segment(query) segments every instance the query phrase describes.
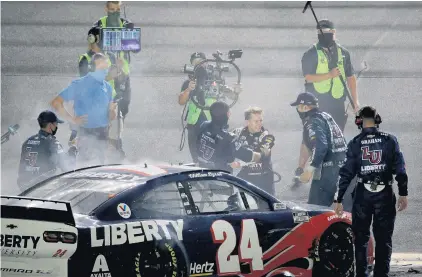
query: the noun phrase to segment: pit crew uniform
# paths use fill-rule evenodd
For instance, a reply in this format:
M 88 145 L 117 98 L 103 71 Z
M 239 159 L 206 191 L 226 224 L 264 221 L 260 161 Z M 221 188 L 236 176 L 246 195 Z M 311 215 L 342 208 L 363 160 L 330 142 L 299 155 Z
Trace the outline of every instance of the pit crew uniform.
M 69 153 L 65 153 L 62 146 L 55 136 L 42 130 L 40 130 L 37 134 L 32 136 L 25 141 L 22 146 L 21 156 L 17 183 L 20 189 L 23 191 L 30 187 L 31 184 L 35 184 L 34 180 L 40 181 L 54 175 L 58 167 L 64 172 L 72 170 L 75 164 L 77 151 L 73 147 L 69 149 Z
M 345 192 L 353 178 L 357 175 L 358 183 L 353 193 L 352 226 L 355 236 L 356 277 L 368 277 L 367 264 L 367 247 L 370 236 L 370 227 L 373 216 L 373 232 L 376 243 L 375 255 L 376 259 L 374 271 L 374 277 L 388 277 L 392 247 L 392 238 L 396 213 L 396 198 L 392 187 L 393 175 L 396 175 L 395 179 L 398 183 L 399 196 L 407 196 L 407 176 L 404 159 L 399 147 L 397 139 L 392 135 L 379 131 L 375 128 L 364 128 L 362 132 L 349 142 L 345 164 L 340 170 L 340 177 L 338 185 L 338 193 L 337 202 L 341 203 Z
M 206 121 L 202 123 L 199 131 L 196 146 L 197 144 L 198 163 L 200 167 L 223 170 L 233 173 L 233 169 L 230 167 L 230 163 L 234 162 L 235 158 L 237 158 L 245 162 L 249 162 L 252 161 L 253 155 L 253 151 L 241 146 L 237 150 L 234 142 L 236 137 L 227 131 L 227 126 L 221 127 L 211 121 Z
M 238 177 L 250 182 L 273 195 L 275 194 L 274 181 L 274 174 L 272 169 L 271 154 L 268 156 L 263 156 L 260 162 L 255 163 L 255 162 L 248 163 L 243 166 L 237 176 Z M 261 147 L 266 147 L 270 149 L 274 146 L 275 137 L 269 133 L 266 129 L 262 127 L 261 131 L 256 133 L 250 133 L 247 127 L 243 127 L 233 130 L 232 132 L 235 137 L 235 144 L 237 149 L 242 146 L 255 152 L 260 152 Z
M 346 151 L 346 141 L 341 130 L 332 117 L 328 113 L 322 112 L 316 108 L 309 111 L 304 121 L 303 140 L 307 148 L 312 151 L 310 162 L 310 166 L 314 167 L 315 169 L 309 195 L 308 203 L 313 204 L 327 206 L 331 206 L 334 200 L 335 194 L 337 190 L 338 173 L 340 168 L 343 164 Z

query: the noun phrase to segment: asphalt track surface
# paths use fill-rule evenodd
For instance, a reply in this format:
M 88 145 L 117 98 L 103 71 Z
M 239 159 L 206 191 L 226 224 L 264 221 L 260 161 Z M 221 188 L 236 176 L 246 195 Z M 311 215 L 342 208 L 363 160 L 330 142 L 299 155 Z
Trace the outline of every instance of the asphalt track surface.
M 316 40 L 315 22 L 311 13 L 302 14 L 304 2 L 229 2 L 225 3 L 201 2 L 127 2 L 126 16 L 142 28 L 142 52 L 132 56 L 131 72 L 132 101 L 124 132 L 124 147 L 130 161 L 190 162 L 187 146 L 179 152 L 182 107 L 177 104 L 177 97 L 182 83 L 187 77 L 179 71 L 194 51 L 202 51 L 209 55 L 217 50 L 244 49 L 243 57 L 237 61 L 242 71 L 243 92 L 239 101 L 232 110 L 231 127 L 243 124 L 243 110 L 251 105 L 258 105 L 265 110 L 264 125 L 275 134 L 276 140 L 273 156 L 275 169 L 283 177 L 277 185 L 278 196 L 283 199 L 306 200 L 309 184 L 293 194 L 288 187 L 296 167 L 301 136 L 301 125 L 295 110 L 289 104 L 303 88 L 300 62 L 302 55 Z M 409 177 L 409 208 L 397 216 L 393 247 L 395 252 L 422 252 L 422 233 L 420 229 L 422 218 L 421 162 L 422 158 L 422 102 L 421 98 L 422 76 L 421 58 L 422 52 L 422 24 L 420 15 L 422 4 L 414 2 L 313 2 L 318 18 L 328 17 L 336 23 L 340 43 L 350 50 L 355 70 L 360 70 L 362 61 L 366 60 L 370 67 L 357 82 L 361 104 L 375 105 L 383 119 L 382 129 L 397 136 L 406 160 Z M 20 123 L 20 133 L 2 146 L 1 157 L 2 181 L 1 194 L 14 194 L 19 192 L 15 182 L 22 141 L 37 131 L 36 117 L 53 97 L 77 77 L 77 57 L 87 50 L 86 33 L 93 22 L 103 15 L 103 2 L 2 2 L 1 9 L 1 117 L 2 134 L 10 124 Z M 58 137 L 65 146 L 70 133 L 66 124 L 59 127 Z M 345 134 L 349 141 L 357 132 L 350 115 Z M 233 84 L 235 78 L 227 78 Z

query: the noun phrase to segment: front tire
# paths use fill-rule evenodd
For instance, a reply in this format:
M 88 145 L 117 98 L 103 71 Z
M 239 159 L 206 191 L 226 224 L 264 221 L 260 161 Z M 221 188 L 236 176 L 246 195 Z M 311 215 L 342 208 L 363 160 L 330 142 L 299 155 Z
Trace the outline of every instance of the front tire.
M 353 233 L 351 227 L 345 224 L 338 223 L 330 226 L 322 235 L 319 242 L 317 253 L 319 260 L 315 265 L 313 272 L 313 276 L 340 277 L 349 277 L 354 276 L 354 252 Z

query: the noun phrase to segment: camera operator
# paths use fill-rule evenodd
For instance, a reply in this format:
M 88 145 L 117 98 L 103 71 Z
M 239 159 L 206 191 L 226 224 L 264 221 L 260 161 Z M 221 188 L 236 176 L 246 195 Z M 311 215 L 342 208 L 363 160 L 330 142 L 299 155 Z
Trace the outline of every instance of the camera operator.
M 201 52 L 196 52 L 191 55 L 190 62 L 195 69 L 194 75 L 189 75 L 189 79 L 184 82 L 182 86 L 178 101 L 180 105 L 187 105 L 188 110 L 185 119 L 187 123 L 188 137 L 188 143 L 190 152 L 193 162 L 197 162 L 196 141 L 201 124 L 205 121 L 210 120 L 211 116 L 209 110 L 198 107 L 192 99 L 192 98 L 199 103 L 196 103 L 207 108 L 217 100 L 217 95 L 211 95 L 204 91 L 207 82 L 211 81 L 207 68 L 208 67 L 207 62 L 203 62 L 206 58 L 205 54 Z M 241 85 L 235 84 L 236 85 L 232 88 L 225 86 L 222 87 L 223 93 L 229 97 L 242 91 Z M 201 63 L 199 67 L 196 66 Z
M 117 56 L 117 62 L 118 68 L 122 70 L 123 74 L 119 75 L 119 78 L 115 82 L 115 88 L 119 98 L 121 98 L 118 107 L 122 114 L 124 120 L 129 111 L 129 107 L 131 99 L 131 87 L 129 75 L 130 73 L 130 52 L 121 52 Z M 102 17 L 94 23 L 94 27 L 105 28 L 105 27 L 128 28 L 133 28 L 134 24 L 130 21 L 124 18 L 120 18 L 121 1 L 106 1 L 105 11 L 107 15 Z M 133 53 L 138 53 L 140 50 L 129 51 Z
M 99 158 L 101 164 L 104 164 L 105 158 L 104 154 L 107 149 L 108 139 L 108 132 L 109 122 L 115 118 L 117 114 L 116 109 L 117 104 L 112 101 L 112 89 L 110 85 L 106 80 L 109 66 L 105 55 L 97 53 L 92 57 L 91 64 L 92 72 L 81 78 L 75 80 L 57 96 L 51 101 L 51 106 L 56 109 L 61 116 L 70 122 L 79 126 L 79 138 L 78 140 L 79 158 L 86 161 L 93 159 Z M 66 101 L 74 101 L 74 105 L 75 115 L 73 116 L 65 110 L 63 104 Z
M 189 97 L 197 97 L 199 103 L 208 107 L 217 100 L 212 97 L 205 98 L 204 93 L 197 89 L 197 84 L 203 84 L 207 78 L 207 74 L 205 69 L 206 63 L 203 63 L 199 69 L 198 67 L 197 74 L 198 80 L 194 80 L 194 76 L 189 76 L 189 79 L 184 81 L 178 101 L 180 105 L 187 105 L 188 111 L 185 120 L 187 121 L 188 141 L 189 149 L 193 162 L 197 163 L 196 141 L 200 127 L 203 122 L 211 119 L 210 112 L 209 110 L 204 110 L 196 106 Z M 195 66 L 206 59 L 205 53 L 196 52 L 191 55 L 190 61 L 191 65 Z
M 244 114 L 246 122 L 246 127 L 240 127 L 232 131 L 236 138 L 235 143 L 236 147 L 243 146 L 258 153 L 262 147 L 264 147 L 271 150 L 274 145 L 275 137 L 266 130 L 263 126 L 263 110 L 258 107 L 251 107 L 246 110 Z M 274 181 L 274 174 L 272 170 L 271 153 L 267 156 L 264 156 L 260 162 L 255 162 L 249 163 L 243 166 L 239 163 L 238 165 L 241 169 L 237 176 L 252 183 L 273 195 L 275 194 Z
M 261 147 L 260 152 L 255 152 L 240 145 L 235 145 L 235 136 L 227 131 L 228 125 L 228 121 L 230 114 L 230 108 L 225 102 L 217 101 L 210 106 L 211 121 L 203 122 L 200 128 L 196 143 L 198 156 L 198 163 L 200 167 L 223 170 L 233 173 L 234 160 L 237 158 L 245 162 L 259 162 L 263 156 L 268 156 L 270 153 L 268 149 L 262 148 Z

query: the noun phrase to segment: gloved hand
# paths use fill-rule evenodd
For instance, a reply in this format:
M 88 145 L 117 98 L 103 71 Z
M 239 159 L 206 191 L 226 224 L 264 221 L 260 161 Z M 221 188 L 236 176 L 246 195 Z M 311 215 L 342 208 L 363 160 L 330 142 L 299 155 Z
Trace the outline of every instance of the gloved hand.
M 76 158 L 78 154 L 78 150 L 76 146 L 72 145 L 73 146 L 69 147 L 68 151 L 68 155 L 73 158 Z
M 295 190 L 296 189 L 302 184 L 300 180 L 300 176 L 302 175 L 304 171 L 303 168 L 299 167 L 295 170 L 295 175 L 292 181 L 293 185 L 292 183 L 291 190 Z
M 275 142 L 275 137 L 273 135 L 269 134 L 267 135 L 265 135 L 260 142 L 260 147 L 264 147 L 270 149 L 274 146 Z

